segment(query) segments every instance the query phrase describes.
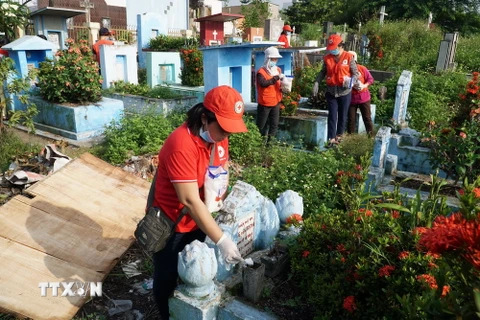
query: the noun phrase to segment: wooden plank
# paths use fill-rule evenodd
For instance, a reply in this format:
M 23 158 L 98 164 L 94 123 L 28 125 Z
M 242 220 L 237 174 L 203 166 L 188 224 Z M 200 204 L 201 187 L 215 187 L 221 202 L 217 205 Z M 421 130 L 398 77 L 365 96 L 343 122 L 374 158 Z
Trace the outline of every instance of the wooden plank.
M 59 282 L 63 281 L 96 282 L 104 278 L 134 241 L 133 233 L 137 221 L 143 216 L 150 183 L 142 179 L 100 160 L 89 154 L 85 154 L 72 161 L 58 171 L 27 189 L 33 198 L 18 195 L 0 207 L 0 281 L 2 288 L 0 295 L 0 309 L 36 319 L 70 319 L 86 301 L 77 297 L 41 297 L 38 282 Z
M 85 302 L 87 298 L 83 297 L 52 297 L 50 288 L 46 297 L 42 297 L 39 286 L 40 282 L 74 281 L 83 282 L 95 282 L 102 281 L 106 275 L 60 260 L 33 249 L 0 237 L 0 281 L 2 288 L 0 295 L 0 305 L 4 310 L 34 319 L 71 319 Z
M 103 226 L 97 223 L 76 209 L 57 205 L 52 201 L 48 202 L 44 199 L 31 199 L 42 205 L 46 211 L 40 210 L 16 199 L 12 199 L 0 209 L 0 236 L 33 248 L 62 260 L 69 262 L 100 272 L 108 272 L 133 242 L 134 238 L 131 232 L 127 232 L 119 226 L 115 229 L 111 228 L 107 232 L 103 232 Z M 48 212 L 60 211 L 64 213 L 66 217 L 76 217 L 72 220 L 64 219 L 57 213 L 52 215 Z

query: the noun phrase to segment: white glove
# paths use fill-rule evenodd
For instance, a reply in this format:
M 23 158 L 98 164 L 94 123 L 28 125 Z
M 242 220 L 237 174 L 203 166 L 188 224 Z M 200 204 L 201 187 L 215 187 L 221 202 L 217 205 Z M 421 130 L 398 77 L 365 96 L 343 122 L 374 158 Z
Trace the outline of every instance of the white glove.
M 318 94 L 319 86 L 318 82 L 315 82 L 313 87 L 312 94 L 315 98 Z
M 283 80 L 285 76 L 283 73 L 279 75 L 279 79 L 282 80 Z
M 227 263 L 232 264 L 236 264 L 241 261 L 243 261 L 243 259 L 238 249 L 236 244 L 224 233 L 220 239 L 216 244 L 220 251 L 220 252 Z

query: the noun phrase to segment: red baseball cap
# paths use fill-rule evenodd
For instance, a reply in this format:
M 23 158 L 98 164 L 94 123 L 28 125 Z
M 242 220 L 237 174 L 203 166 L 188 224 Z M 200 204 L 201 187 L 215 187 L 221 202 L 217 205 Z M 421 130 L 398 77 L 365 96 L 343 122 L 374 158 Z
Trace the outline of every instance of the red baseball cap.
M 333 50 L 337 48 L 339 43 L 340 44 L 343 41 L 340 35 L 336 34 L 331 34 L 333 35 L 330 35 L 327 41 L 327 50 Z
M 292 32 L 293 31 L 291 27 L 289 26 L 291 25 L 284 25 L 283 30 L 286 31 Z
M 226 85 L 222 85 L 212 89 L 205 95 L 203 103 L 206 108 L 214 113 L 218 122 L 222 129 L 230 133 L 248 132 L 248 130 L 243 120 L 244 109 L 244 103 L 242 98 L 238 91 L 231 87 Z

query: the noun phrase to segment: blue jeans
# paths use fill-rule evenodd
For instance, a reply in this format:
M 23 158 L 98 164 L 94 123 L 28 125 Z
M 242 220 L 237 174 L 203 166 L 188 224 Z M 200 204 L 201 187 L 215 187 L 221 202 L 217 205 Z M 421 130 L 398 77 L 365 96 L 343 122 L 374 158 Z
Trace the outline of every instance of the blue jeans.
M 160 251 L 153 254 L 154 271 L 153 294 L 162 319 L 169 319 L 169 311 L 168 300 L 177 285 L 178 271 L 177 272 L 178 262 L 178 253 L 182 251 L 187 244 L 189 244 L 195 240 L 204 241 L 206 235 L 199 229 L 186 233 L 175 233 L 166 244 L 165 248 Z
M 328 140 L 334 139 L 337 136 L 341 135 L 345 132 L 348 113 L 349 108 L 351 100 L 351 92 L 345 96 L 335 97 L 331 94 L 327 92 L 326 96 L 328 111 L 328 132 L 327 134 Z

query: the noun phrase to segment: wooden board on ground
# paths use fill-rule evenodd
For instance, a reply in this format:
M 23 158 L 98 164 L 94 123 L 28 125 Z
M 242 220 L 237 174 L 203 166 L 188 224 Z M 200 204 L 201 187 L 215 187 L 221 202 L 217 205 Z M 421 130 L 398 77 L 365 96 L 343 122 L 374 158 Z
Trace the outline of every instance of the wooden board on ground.
M 52 289 L 47 290 L 47 296 L 41 297 L 40 282 L 71 282 L 86 283 L 102 281 L 134 240 L 133 234 L 136 224 L 143 215 L 150 183 L 86 153 L 69 163 L 58 171 L 26 190 L 33 198 L 18 195 L 0 207 L 0 282 L 2 289 L 0 295 L 0 308 L 13 313 L 35 319 L 71 319 L 88 299 L 84 297 L 61 297 L 61 288 L 58 297 L 52 296 Z

